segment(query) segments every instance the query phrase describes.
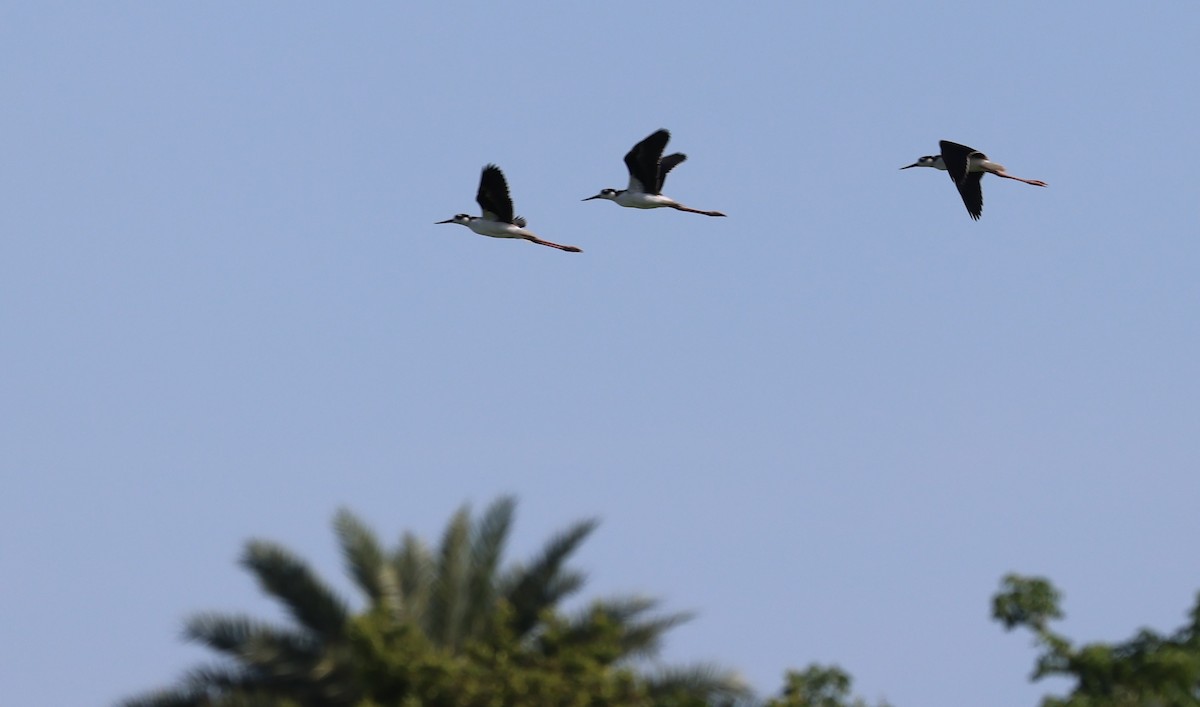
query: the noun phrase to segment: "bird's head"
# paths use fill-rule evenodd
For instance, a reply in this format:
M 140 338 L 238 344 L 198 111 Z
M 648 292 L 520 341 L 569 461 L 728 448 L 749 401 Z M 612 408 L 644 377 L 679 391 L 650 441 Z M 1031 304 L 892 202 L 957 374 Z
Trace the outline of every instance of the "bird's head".
M 473 219 L 469 215 L 460 213 L 449 219 L 443 221 L 435 222 L 435 225 L 440 224 L 457 223 L 455 224 L 467 225 Z
M 598 199 L 605 199 L 612 200 L 616 199 L 619 193 L 618 190 L 610 188 L 603 189 L 596 195 L 583 199 L 583 201 Z
M 937 163 L 941 161 L 941 156 L 922 156 L 914 163 L 901 168 L 902 170 L 914 167 L 926 167 L 937 168 Z

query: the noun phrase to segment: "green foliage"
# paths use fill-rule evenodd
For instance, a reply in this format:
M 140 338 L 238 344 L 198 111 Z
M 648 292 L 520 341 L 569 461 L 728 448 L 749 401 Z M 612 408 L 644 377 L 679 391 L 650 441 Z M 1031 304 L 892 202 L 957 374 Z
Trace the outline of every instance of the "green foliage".
M 493 630 L 497 641 L 470 641 L 455 653 L 435 645 L 412 626 L 397 625 L 378 616 L 365 615 L 356 620 L 352 642 L 361 684 L 372 685 L 371 695 L 363 705 L 386 707 L 419 704 L 425 707 L 499 707 L 507 705 L 582 707 L 614 707 L 651 705 L 644 683 L 631 669 L 613 665 L 620 659 L 620 627 L 597 621 L 590 641 L 582 643 L 574 640 L 577 634 L 560 621 L 549 617 L 536 639 L 518 642 L 510 631 L 511 609 L 498 612 Z
M 993 599 L 992 617 L 1003 623 L 1006 629 L 1010 630 L 1017 626 L 1029 626 L 1037 630 L 1043 629 L 1049 620 L 1061 618 L 1062 614 L 1058 606 L 1061 597 L 1058 591 L 1045 579 L 1034 577 L 1023 577 L 1011 573 L 1002 578 L 1002 589 Z
M 241 561 L 266 593 L 281 603 L 295 624 L 280 627 L 237 615 L 199 614 L 186 623 L 185 636 L 218 652 L 225 661 L 189 672 L 178 686 L 124 702 L 125 707 L 434 707 L 496 707 L 515 705 L 570 707 L 679 707 L 728 703 L 746 697 L 746 689 L 732 674 L 709 666 L 670 668 L 646 675 L 635 670 L 635 659 L 654 657 L 664 633 L 690 617 L 686 614 L 657 614 L 657 602 L 634 596 L 596 601 L 573 617 L 562 614 L 558 604 L 583 586 L 583 575 L 565 563 L 597 525 L 593 520 L 580 522 L 553 537 L 530 563 L 500 567 L 515 508 L 513 500 L 504 497 L 491 505 L 477 522 L 465 506 L 453 516 L 434 551 L 408 533 L 393 551 L 384 547 L 369 528 L 346 509 L 339 512 L 333 522 L 348 573 L 367 602 L 364 610 L 356 614 L 301 560 L 280 546 L 261 541 L 250 541 Z
M 359 519 L 347 510 L 342 509 L 335 516 L 334 526 L 347 570 L 356 584 L 366 595 L 370 604 L 387 612 L 395 618 L 399 617 L 404 595 L 398 583 L 397 574 L 387 561 L 386 553 L 371 530 Z
M 993 617 L 1010 629 L 1020 626 L 1031 630 L 1042 649 L 1032 679 L 1054 676 L 1073 677 L 1077 684 L 1066 698 L 1046 697 L 1042 707 L 1195 707 L 1200 704 L 1200 595 L 1189 615 L 1190 622 L 1167 638 L 1145 628 L 1130 640 L 1116 644 L 1093 643 L 1074 648 L 1069 640 L 1049 630 L 1049 620 L 1062 617 L 1059 592 L 1045 579 L 1008 575 L 1003 579 L 1001 591 L 993 598 Z
M 764 707 L 867 707 L 867 703 L 860 698 L 852 698 L 851 693 L 852 679 L 849 674 L 837 666 L 826 667 L 813 663 L 802 671 L 788 671 L 785 677 L 785 686 L 780 696 L 767 702 Z M 887 703 L 880 703 L 879 707 L 887 707 Z

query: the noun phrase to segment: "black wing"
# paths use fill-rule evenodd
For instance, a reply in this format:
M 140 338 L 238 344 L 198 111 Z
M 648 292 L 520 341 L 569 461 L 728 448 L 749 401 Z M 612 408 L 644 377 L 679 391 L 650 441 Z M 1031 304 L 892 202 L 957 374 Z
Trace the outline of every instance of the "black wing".
M 975 220 L 979 220 L 982 212 L 983 202 L 981 183 L 984 172 L 975 172 L 967 175 L 964 179 L 956 182 L 956 186 L 971 217 Z
M 687 159 L 686 155 L 682 153 L 675 153 L 662 158 L 660 163 L 655 194 L 661 194 L 667 175 L 672 169 Z
M 941 155 L 951 178 L 956 184 L 961 182 L 968 174 L 969 159 L 972 154 L 977 154 L 985 158 L 982 154 L 970 147 L 948 141 L 940 140 Z
M 662 154 L 670 137 L 669 132 L 663 128 L 653 133 L 633 147 L 627 154 L 624 159 L 630 175 L 629 190 L 635 190 L 639 189 L 645 193 L 654 194 L 658 193 L 655 188 L 659 181 L 659 165 Z
M 476 199 L 483 212 L 484 218 L 513 224 L 513 204 L 505 178 L 500 168 L 493 164 L 488 164 L 483 170 Z

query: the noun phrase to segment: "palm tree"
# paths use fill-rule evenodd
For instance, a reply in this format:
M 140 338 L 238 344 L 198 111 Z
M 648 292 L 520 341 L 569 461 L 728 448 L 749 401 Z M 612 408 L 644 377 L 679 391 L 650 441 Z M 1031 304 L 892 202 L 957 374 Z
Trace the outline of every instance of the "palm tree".
M 372 530 L 347 509 L 338 512 L 333 523 L 349 576 L 366 598 L 366 606 L 359 615 L 302 561 L 288 550 L 271 542 L 249 541 L 240 562 L 287 611 L 295 625 L 281 627 L 245 617 L 205 613 L 186 621 L 184 637 L 208 646 L 226 658 L 222 663 L 189 671 L 178 686 L 125 701 L 123 707 L 350 707 L 361 702 L 369 693 L 356 666 L 350 638 L 356 616 L 372 616 L 397 629 L 415 629 L 424 642 L 446 655 L 469 660 L 470 648 L 502 642 L 536 652 L 551 623 L 557 646 L 600 641 L 597 626 L 611 627 L 603 638 L 614 644 L 610 665 L 627 666 L 655 655 L 666 631 L 692 617 L 687 613 L 658 614 L 656 601 L 639 597 L 620 597 L 594 601 L 587 609 L 566 617 L 557 609 L 563 600 L 583 588 L 584 576 L 565 563 L 597 526 L 596 520 L 583 520 L 554 535 L 529 562 L 500 566 L 514 516 L 515 500 L 504 496 L 491 504 L 476 522 L 466 505 L 453 515 L 435 551 L 407 532 L 395 550 L 385 550 Z M 732 673 L 708 666 L 661 669 L 640 678 L 649 697 L 689 695 L 702 703 L 745 695 L 745 689 Z

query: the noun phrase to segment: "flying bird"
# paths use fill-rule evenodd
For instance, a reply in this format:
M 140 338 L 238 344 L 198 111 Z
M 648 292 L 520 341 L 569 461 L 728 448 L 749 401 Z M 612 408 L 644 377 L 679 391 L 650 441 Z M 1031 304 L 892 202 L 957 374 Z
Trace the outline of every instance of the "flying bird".
M 523 217 L 514 216 L 514 208 L 505 177 L 500 168 L 493 164 L 488 164 L 483 169 L 477 194 L 476 200 L 482 210 L 482 216 L 478 217 L 460 213 L 447 220 L 436 222 L 436 224 L 454 223 L 466 226 L 477 234 L 497 238 L 516 238 L 569 252 L 583 252 L 578 247 L 558 244 L 543 240 L 526 228 L 527 222 Z
M 624 160 L 629 172 L 629 184 L 625 190 L 605 188 L 596 195 L 582 200 L 608 199 L 624 207 L 647 209 L 667 207 L 682 211 L 716 217 L 724 217 L 725 213 L 694 209 L 683 205 L 662 194 L 662 187 L 668 172 L 687 159 L 685 154 L 678 153 L 662 156 L 671 134 L 665 129 L 659 129 L 637 144 L 625 155 Z
M 941 155 L 923 156 L 914 163 L 899 169 L 907 169 L 913 167 L 930 167 L 948 172 L 960 194 L 971 217 L 976 220 L 980 219 L 983 206 L 981 179 L 987 173 L 1041 187 L 1048 186 L 1044 181 L 1025 179 L 1008 174 L 1003 166 L 989 160 L 985 154 L 973 148 L 948 141 L 940 141 Z

